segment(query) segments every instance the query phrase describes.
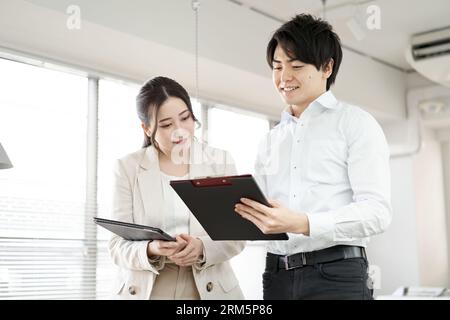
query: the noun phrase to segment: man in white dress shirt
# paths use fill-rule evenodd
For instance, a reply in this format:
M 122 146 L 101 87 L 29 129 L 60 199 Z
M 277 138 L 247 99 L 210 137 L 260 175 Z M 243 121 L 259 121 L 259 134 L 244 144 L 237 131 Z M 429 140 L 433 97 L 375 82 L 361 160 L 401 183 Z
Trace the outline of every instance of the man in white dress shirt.
M 342 52 L 339 38 L 327 22 L 302 13 L 281 26 L 274 34 L 267 47 L 267 60 L 273 71 L 273 83 L 288 107 L 282 113 L 280 123 L 270 131 L 260 145 L 256 166 L 256 176 L 259 184 L 270 200 L 271 208 L 245 198 L 236 207 L 236 212 L 253 223 L 265 233 L 288 233 L 289 241 L 270 241 L 263 278 L 264 299 L 373 299 L 367 275 L 368 263 L 365 250 L 370 236 L 384 232 L 391 220 L 389 150 L 382 129 L 370 114 L 357 107 L 338 101 L 329 89 L 335 81 L 342 58 Z

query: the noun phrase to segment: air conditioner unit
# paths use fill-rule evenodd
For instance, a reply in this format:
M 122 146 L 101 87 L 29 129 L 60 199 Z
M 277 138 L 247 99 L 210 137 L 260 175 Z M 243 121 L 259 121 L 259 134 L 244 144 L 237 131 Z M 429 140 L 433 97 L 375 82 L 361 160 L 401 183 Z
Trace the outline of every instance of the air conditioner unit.
M 411 43 L 406 53 L 406 58 L 410 65 L 419 73 L 429 79 L 442 85 L 450 87 L 450 27 L 440 29 L 413 35 L 411 39 Z

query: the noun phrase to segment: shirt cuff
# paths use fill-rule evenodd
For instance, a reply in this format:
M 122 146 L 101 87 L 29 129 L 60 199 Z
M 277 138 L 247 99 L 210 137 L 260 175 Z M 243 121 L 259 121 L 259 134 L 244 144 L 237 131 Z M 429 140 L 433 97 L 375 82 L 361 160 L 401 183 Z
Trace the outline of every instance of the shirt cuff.
M 309 237 L 314 238 L 319 238 L 326 239 L 330 241 L 334 241 L 335 224 L 333 216 L 331 212 L 328 211 L 324 212 L 306 213 L 309 223 Z

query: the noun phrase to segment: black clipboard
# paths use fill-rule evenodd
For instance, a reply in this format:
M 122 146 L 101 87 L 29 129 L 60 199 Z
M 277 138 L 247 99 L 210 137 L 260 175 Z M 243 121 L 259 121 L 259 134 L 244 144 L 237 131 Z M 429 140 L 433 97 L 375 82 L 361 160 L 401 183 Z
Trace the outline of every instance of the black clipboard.
M 95 223 L 127 240 L 137 241 L 142 240 L 155 240 L 176 241 L 176 239 L 171 236 L 158 228 L 148 226 L 129 223 L 125 222 L 94 217 L 94 221 Z
M 234 211 L 235 204 L 240 202 L 240 198 L 244 197 L 261 203 L 270 206 L 263 193 L 257 184 L 252 175 L 240 175 L 236 176 L 230 176 L 185 180 L 176 180 L 170 181 L 170 184 L 191 211 L 208 234 L 214 240 L 288 240 L 287 233 L 275 234 L 265 234 L 251 222 L 241 217 L 238 213 Z

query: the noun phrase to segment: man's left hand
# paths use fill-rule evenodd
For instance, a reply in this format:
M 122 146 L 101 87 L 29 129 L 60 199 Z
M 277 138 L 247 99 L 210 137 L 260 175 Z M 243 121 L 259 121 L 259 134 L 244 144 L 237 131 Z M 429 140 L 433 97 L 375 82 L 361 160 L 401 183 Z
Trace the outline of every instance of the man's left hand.
M 309 223 L 307 215 L 303 213 L 296 213 L 275 200 L 268 200 L 271 207 L 269 207 L 255 201 L 241 197 L 241 203 L 235 204 L 235 211 L 243 217 L 253 223 L 265 234 L 270 234 L 283 233 L 285 232 L 309 235 Z

